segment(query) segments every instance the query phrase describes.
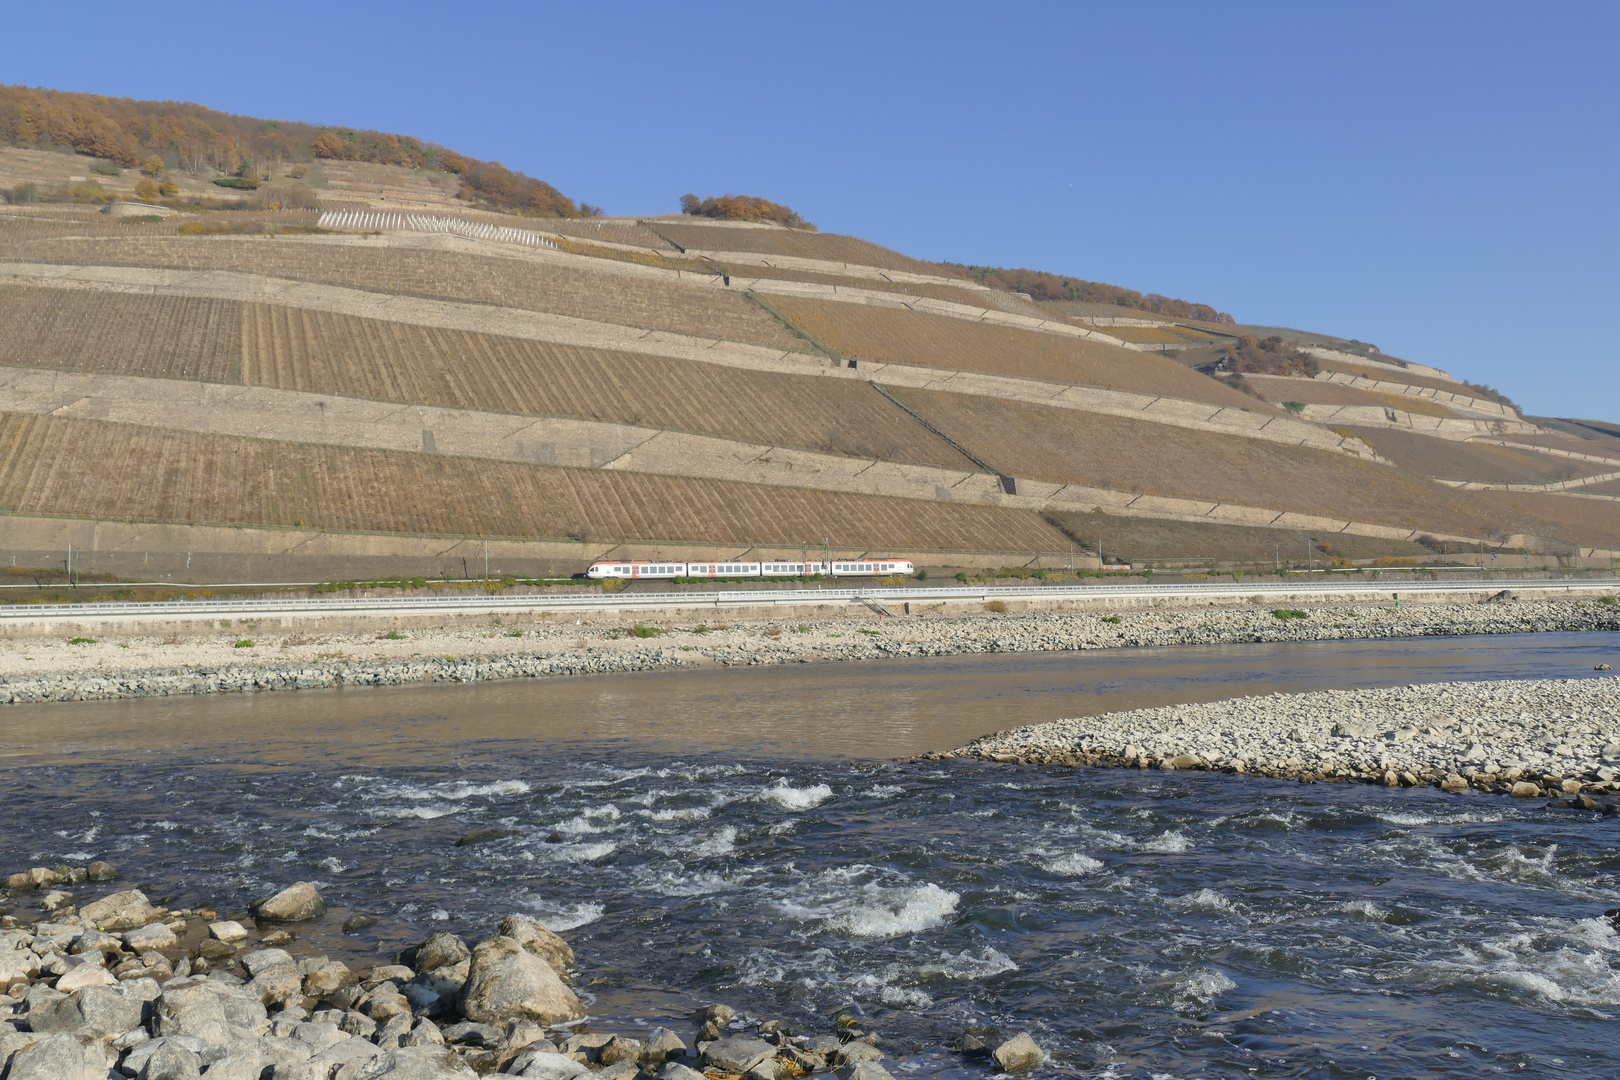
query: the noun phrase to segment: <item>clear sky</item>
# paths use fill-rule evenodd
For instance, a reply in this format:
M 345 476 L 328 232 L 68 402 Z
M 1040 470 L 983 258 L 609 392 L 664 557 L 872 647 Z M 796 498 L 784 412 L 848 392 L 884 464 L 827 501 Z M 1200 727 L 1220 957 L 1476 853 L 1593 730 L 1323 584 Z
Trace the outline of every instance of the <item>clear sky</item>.
M 1620 420 L 1616 186 L 1620 5 L 1457 3 L 768 4 L 390 3 L 174 6 L 20 5 L 6 14 L 0 81 L 125 96 L 183 99 L 242 114 L 399 131 L 519 168 L 611 213 L 673 212 L 682 192 L 758 194 L 790 205 L 825 230 L 857 234 L 923 258 L 1037 268 L 1211 304 L 1244 320 L 1352 336 L 1504 391 L 1533 413 Z

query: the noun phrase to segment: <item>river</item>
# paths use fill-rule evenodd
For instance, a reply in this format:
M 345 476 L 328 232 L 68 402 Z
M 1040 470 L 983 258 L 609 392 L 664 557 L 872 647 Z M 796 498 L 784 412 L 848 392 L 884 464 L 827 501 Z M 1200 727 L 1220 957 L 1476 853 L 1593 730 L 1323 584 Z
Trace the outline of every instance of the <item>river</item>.
M 1620 938 L 1596 915 L 1620 902 L 1620 853 L 1614 820 L 1553 812 L 1500 798 L 1186 774 L 893 761 L 1013 725 L 1129 707 L 1297 689 L 1522 676 L 1586 675 L 1620 650 L 1613 634 L 1551 634 L 998 656 L 549 680 L 526 683 L 21 706 L 0 710 L 0 815 L 6 869 L 106 857 L 167 903 L 239 905 L 275 884 L 315 879 L 334 909 L 300 946 L 352 957 L 388 953 L 436 928 L 479 938 L 508 910 L 531 913 L 566 933 L 581 959 L 582 985 L 604 1027 L 636 1030 L 717 1000 L 815 1032 L 846 1012 L 883 1035 L 900 1075 L 988 1075 L 942 1047 L 970 1026 L 1029 1032 L 1053 1054 L 1047 1073 L 1099 1077 L 1606 1075 L 1620 1074 Z M 341 936 L 335 924 L 355 910 L 380 917 L 361 935 Z M 453 841 L 479 827 L 511 834 L 462 848 Z

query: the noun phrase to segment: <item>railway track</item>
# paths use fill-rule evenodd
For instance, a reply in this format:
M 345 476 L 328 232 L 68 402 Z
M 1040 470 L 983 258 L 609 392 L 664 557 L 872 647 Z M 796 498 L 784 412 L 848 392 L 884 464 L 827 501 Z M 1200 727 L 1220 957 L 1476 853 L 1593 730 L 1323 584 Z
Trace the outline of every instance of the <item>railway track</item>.
M 909 603 L 1091 600 L 1220 599 L 1261 596 L 1278 600 L 1385 600 L 1475 596 L 1485 598 L 1502 592 L 1542 599 L 1613 594 L 1620 585 L 1613 579 L 1485 579 L 1424 582 L 1404 581 L 1347 581 L 1341 579 L 1275 583 L 1116 583 L 1051 586 L 939 586 L 791 589 L 742 589 L 696 592 L 636 592 L 361 598 L 208 599 L 149 602 L 108 602 L 0 607 L 0 625 L 165 620 L 253 619 L 280 616 L 449 616 L 569 612 L 621 613 L 642 610 L 688 610 L 858 604 L 893 606 Z

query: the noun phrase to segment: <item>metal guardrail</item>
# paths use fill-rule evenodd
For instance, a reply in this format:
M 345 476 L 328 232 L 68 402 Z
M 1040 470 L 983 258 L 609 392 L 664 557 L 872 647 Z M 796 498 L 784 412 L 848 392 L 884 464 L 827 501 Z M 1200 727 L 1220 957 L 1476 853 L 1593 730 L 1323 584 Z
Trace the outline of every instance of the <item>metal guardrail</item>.
M 311 598 L 256 600 L 187 600 L 140 602 L 100 602 L 0 607 L 0 621 L 56 616 L 95 616 L 314 613 L 368 612 L 381 614 L 479 612 L 534 609 L 595 609 L 768 605 L 836 600 L 877 601 L 1128 598 L 1237 594 L 1286 596 L 1329 593 L 1536 592 L 1616 589 L 1615 581 L 1586 579 L 1485 580 L 1349 582 L 1340 579 L 1296 583 L 1222 583 L 1106 584 L 1050 586 L 985 586 L 848 588 L 692 592 L 348 598 Z

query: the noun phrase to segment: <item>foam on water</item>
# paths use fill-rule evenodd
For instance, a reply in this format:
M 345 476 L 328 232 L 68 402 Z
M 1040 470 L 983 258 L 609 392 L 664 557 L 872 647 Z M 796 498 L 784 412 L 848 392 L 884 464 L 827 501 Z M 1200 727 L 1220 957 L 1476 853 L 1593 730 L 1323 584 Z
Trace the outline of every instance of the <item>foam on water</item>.
M 784 779 L 761 792 L 760 798 L 784 810 L 793 811 L 801 811 L 814 808 L 833 796 L 832 788 L 825 784 L 816 784 L 801 788 L 794 788 Z
M 1193 843 L 1179 830 L 1170 830 L 1142 844 L 1142 850 L 1150 852 L 1169 854 L 1180 854 L 1189 851 Z
M 1068 876 L 1077 876 L 1094 873 L 1105 868 L 1102 861 L 1080 853 L 1071 853 L 1052 860 L 1045 864 L 1047 870 L 1051 873 Z
M 587 903 L 568 905 L 531 897 L 523 903 L 533 913 L 531 917 L 553 932 L 562 933 L 588 925 L 602 918 L 606 908 L 599 904 Z

